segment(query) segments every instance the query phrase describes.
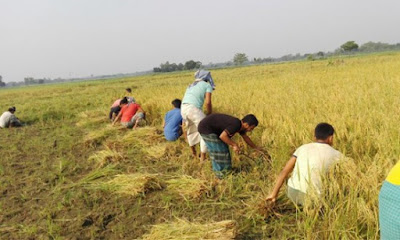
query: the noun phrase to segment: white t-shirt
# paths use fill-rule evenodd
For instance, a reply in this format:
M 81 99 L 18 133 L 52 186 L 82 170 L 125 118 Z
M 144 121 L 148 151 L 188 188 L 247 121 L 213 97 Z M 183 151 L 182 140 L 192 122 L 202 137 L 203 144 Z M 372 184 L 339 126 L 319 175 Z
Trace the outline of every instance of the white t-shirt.
M 309 189 L 311 183 L 318 194 L 320 194 L 322 190 L 322 183 L 321 174 L 326 173 L 328 169 L 342 158 L 342 154 L 327 144 L 314 142 L 314 143 L 305 144 L 298 148 L 293 155 L 297 158 L 292 174 L 288 181 L 288 186 L 301 192 L 306 193 Z
M 9 126 L 10 121 L 11 117 L 13 114 L 11 112 L 7 111 L 3 113 L 0 117 L 0 126 L 1 128 L 5 128 Z

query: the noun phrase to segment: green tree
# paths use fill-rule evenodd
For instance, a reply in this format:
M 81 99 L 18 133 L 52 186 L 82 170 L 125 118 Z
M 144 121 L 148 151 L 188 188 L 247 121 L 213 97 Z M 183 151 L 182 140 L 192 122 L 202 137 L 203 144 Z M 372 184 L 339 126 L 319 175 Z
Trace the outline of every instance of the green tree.
M 359 46 L 357 46 L 359 45 L 354 42 L 356 41 L 347 41 L 347 42 L 341 45 L 340 48 L 346 52 L 354 51 L 357 50 Z
M 184 67 L 185 70 L 190 70 L 194 69 L 199 68 L 201 67 L 202 63 L 198 61 L 197 62 L 192 60 L 188 60 L 190 61 L 185 62 Z
M 235 65 L 241 65 L 249 60 L 248 59 L 248 58 L 245 53 L 236 53 L 234 56 L 233 61 Z

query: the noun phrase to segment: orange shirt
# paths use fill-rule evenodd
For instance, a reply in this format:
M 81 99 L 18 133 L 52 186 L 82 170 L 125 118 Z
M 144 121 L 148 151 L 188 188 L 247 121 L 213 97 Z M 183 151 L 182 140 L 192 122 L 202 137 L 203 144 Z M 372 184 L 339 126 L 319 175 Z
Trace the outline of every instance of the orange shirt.
M 129 122 L 136 113 L 137 111 L 140 107 L 140 105 L 135 103 L 133 103 L 123 106 L 120 112 L 121 114 L 121 122 Z

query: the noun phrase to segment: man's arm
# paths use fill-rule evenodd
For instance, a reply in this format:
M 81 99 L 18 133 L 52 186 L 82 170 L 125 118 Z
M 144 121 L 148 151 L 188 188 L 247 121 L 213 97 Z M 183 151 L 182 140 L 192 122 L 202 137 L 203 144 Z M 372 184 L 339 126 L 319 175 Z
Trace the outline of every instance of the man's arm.
M 292 172 L 296 162 L 297 158 L 294 156 L 292 156 L 286 164 L 282 171 L 281 172 L 278 177 L 275 185 L 272 192 L 271 193 L 266 199 L 266 201 L 276 202 L 275 201 L 277 196 L 280 189 L 288 175 Z
M 242 134 L 244 135 L 241 135 L 244 140 L 246 143 L 247 144 L 254 149 L 259 150 L 261 150 L 261 148 L 256 146 L 252 141 L 249 136 L 246 135 L 246 134 Z
M 241 152 L 240 151 L 240 149 L 237 143 L 232 140 L 231 139 L 228 135 L 226 131 L 223 131 L 219 137 L 223 142 L 231 146 L 232 146 L 233 150 L 237 153 Z
M 112 125 L 116 125 L 114 124 L 120 119 L 122 115 L 121 111 L 120 111 L 116 118 L 114 120 L 112 124 Z
M 212 109 L 211 94 L 210 92 L 206 92 L 205 95 L 205 102 L 206 106 L 207 114 L 208 115 L 212 113 Z

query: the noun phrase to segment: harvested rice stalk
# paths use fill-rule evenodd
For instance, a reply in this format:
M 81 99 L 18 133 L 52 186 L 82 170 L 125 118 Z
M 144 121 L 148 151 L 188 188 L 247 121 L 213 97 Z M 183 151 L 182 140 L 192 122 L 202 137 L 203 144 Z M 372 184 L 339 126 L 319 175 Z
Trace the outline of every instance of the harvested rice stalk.
M 142 145 L 146 145 L 150 146 L 152 144 L 156 142 L 158 143 L 163 141 L 163 136 L 162 134 L 160 135 L 155 127 L 141 127 L 131 131 L 123 137 L 123 140 L 126 141 L 130 142 L 135 141 L 141 143 Z
M 115 169 L 115 165 L 109 165 L 103 168 L 99 168 L 94 170 L 81 179 L 77 184 L 78 185 L 85 185 L 92 184 L 93 181 L 100 178 L 108 176 L 111 176 L 119 172 Z
M 168 223 L 156 225 L 153 226 L 149 233 L 142 236 L 142 239 L 146 240 L 163 239 L 210 239 L 227 240 L 234 239 L 237 234 L 237 225 L 235 221 L 229 220 L 204 224 L 197 223 L 193 223 L 182 219 L 178 219 L 178 221 L 172 223 Z
M 195 199 L 200 198 L 203 193 L 210 191 L 210 189 L 207 185 L 207 182 L 203 180 L 197 179 L 190 176 L 185 175 L 180 178 L 172 179 L 167 181 L 169 191 L 170 190 L 178 194 L 184 198 L 185 199 Z
M 107 122 L 107 113 L 102 110 L 96 110 L 92 111 L 87 111 L 81 112 L 78 116 L 79 121 L 75 124 L 79 127 L 81 127 L 93 124 L 98 124 L 103 122 Z
M 107 182 L 99 183 L 93 186 L 95 188 L 113 192 L 120 194 L 125 194 L 134 196 L 146 193 L 152 190 L 159 190 L 163 188 L 163 183 L 158 178 L 158 174 L 146 174 L 137 173 L 133 174 L 127 174 L 129 175 L 124 174 L 116 175 L 115 178 Z
M 101 129 L 94 131 L 89 132 L 89 134 L 85 137 L 84 141 L 85 145 L 90 146 L 96 146 L 98 145 L 114 132 L 116 130 L 109 128 L 103 128 L 105 129 Z
M 119 153 L 108 148 L 107 149 L 100 151 L 89 157 L 89 160 L 97 162 L 98 166 L 101 167 L 109 163 L 114 163 L 118 162 L 123 159 L 123 156 Z
M 163 157 L 166 151 L 167 143 L 161 143 L 159 144 L 155 144 L 151 146 L 147 147 L 146 147 L 142 150 L 146 153 L 145 154 L 154 158 L 159 158 Z

